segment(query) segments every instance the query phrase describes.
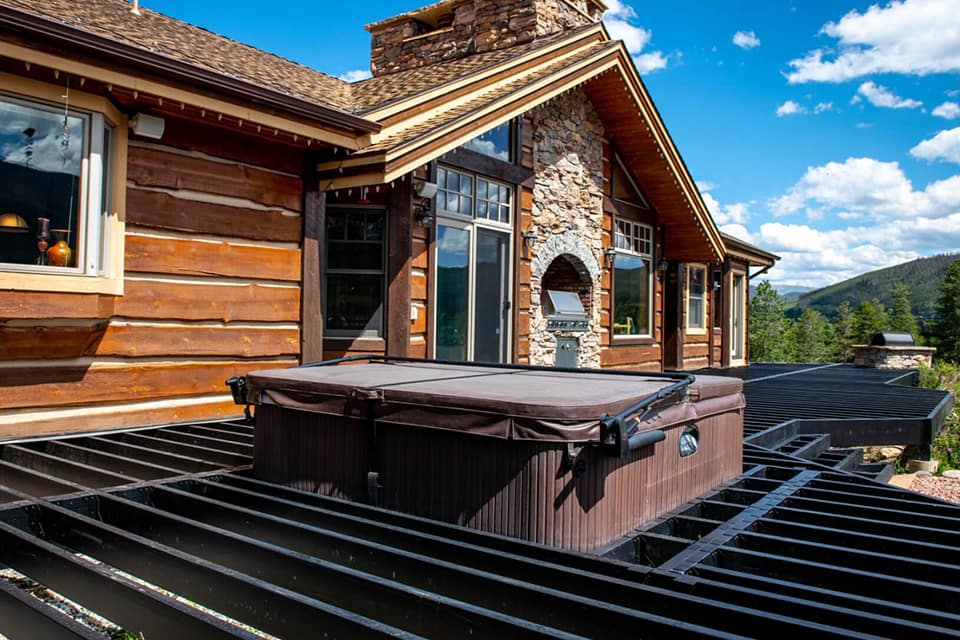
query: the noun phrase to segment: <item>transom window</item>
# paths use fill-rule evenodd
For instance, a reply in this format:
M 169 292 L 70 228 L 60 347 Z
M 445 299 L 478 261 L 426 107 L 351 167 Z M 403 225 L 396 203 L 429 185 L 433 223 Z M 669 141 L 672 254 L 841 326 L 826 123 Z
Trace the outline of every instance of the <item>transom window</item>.
M 651 226 L 628 220 L 616 219 L 615 248 L 619 251 L 623 251 L 641 255 L 652 256 L 653 236 L 653 231 Z
M 439 167 L 438 172 L 437 208 L 442 213 L 455 214 L 506 224 L 510 224 L 513 204 L 513 188 L 508 185 L 470 174 L 443 167 Z
M 384 325 L 385 234 L 386 213 L 382 210 L 360 209 L 331 209 L 326 212 L 325 330 L 332 337 L 382 337 Z
M 18 96 L 0 95 L 0 205 L 0 270 L 24 273 L 102 276 L 109 269 L 106 254 L 110 238 L 107 221 L 112 205 L 110 153 L 115 127 L 100 113 L 78 110 L 68 105 L 57 105 Z
M 463 145 L 465 148 L 505 162 L 514 162 L 513 126 L 511 121 L 500 125 L 474 138 Z
M 614 246 L 616 250 L 613 268 L 613 314 L 614 318 L 613 331 L 615 337 L 644 336 L 651 336 L 651 311 L 653 244 L 653 230 L 651 226 L 629 220 L 617 218 L 615 222 L 615 235 Z

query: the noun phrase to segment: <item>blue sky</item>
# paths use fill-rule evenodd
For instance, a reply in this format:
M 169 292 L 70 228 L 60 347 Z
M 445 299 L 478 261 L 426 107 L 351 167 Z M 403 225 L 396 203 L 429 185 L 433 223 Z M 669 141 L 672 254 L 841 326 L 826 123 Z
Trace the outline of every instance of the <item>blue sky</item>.
M 873 3 L 856 0 L 763 0 L 643 2 L 636 0 L 608 0 L 607 28 L 628 45 L 661 114 L 721 228 L 784 256 L 769 277 L 774 283 L 819 286 L 920 256 L 960 250 L 960 19 L 960 0 L 907 0 Z M 428 3 L 409 0 L 328 3 L 276 0 L 267 3 L 244 0 L 145 0 L 143 5 L 338 76 L 354 77 L 368 67 L 369 37 L 363 25 Z

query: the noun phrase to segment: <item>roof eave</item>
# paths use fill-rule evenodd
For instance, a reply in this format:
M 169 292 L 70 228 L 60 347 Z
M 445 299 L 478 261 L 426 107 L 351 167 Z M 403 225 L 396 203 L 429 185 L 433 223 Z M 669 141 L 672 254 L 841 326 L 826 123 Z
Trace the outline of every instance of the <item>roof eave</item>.
M 45 18 L 0 5 L 0 30 L 10 30 L 20 37 L 32 38 L 69 45 L 73 49 L 79 49 L 97 59 L 109 58 L 171 80 L 187 83 L 245 103 L 254 103 L 274 109 L 288 115 L 308 120 L 354 134 L 366 134 L 379 132 L 381 127 L 378 123 L 329 107 L 317 104 L 225 75 L 216 73 L 166 56 L 113 40 Z

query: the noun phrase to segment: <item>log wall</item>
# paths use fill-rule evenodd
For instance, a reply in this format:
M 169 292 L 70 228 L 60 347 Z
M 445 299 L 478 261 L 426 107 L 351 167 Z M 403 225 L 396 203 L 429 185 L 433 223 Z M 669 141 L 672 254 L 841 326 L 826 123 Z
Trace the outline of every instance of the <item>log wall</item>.
M 129 141 L 124 296 L 113 296 L 17 291 L 0 295 L 0 392 L 5 396 L 0 413 L 0 438 L 240 415 L 223 381 L 252 370 L 296 365 L 300 351 L 301 212 L 303 196 L 299 168 L 303 161 L 303 150 L 257 141 L 168 118 L 163 142 Z

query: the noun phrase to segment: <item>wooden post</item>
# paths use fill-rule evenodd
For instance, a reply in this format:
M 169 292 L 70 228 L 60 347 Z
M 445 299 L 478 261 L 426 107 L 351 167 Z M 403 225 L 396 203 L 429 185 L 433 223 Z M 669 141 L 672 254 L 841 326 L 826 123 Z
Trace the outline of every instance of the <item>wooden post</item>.
M 311 154 L 307 154 L 303 176 L 303 186 L 304 192 L 301 293 L 301 362 L 315 362 L 323 359 L 323 329 L 321 260 L 324 243 L 326 196 L 319 188 L 319 181 Z
M 388 355 L 406 356 L 409 352 L 411 313 L 411 269 L 412 249 L 411 232 L 412 204 L 412 176 L 398 182 L 391 189 L 388 214 L 388 276 L 386 349 Z

